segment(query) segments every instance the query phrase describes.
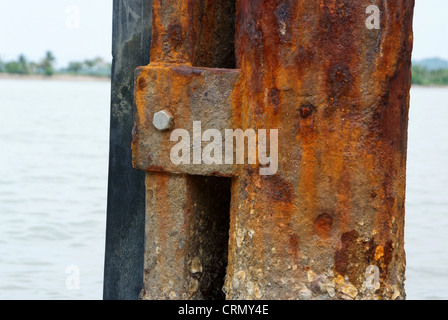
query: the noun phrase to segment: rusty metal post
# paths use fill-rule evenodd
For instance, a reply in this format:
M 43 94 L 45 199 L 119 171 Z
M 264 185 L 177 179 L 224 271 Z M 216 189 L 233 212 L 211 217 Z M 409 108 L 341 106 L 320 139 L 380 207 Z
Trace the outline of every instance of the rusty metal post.
M 148 172 L 146 182 L 147 196 L 144 283 L 141 299 L 223 299 L 223 288 L 227 258 L 228 229 L 229 221 L 230 181 L 224 181 L 211 177 L 192 176 L 195 172 L 188 169 L 182 174 L 166 167 L 174 167 L 170 161 L 170 132 L 157 125 L 167 113 L 176 127 L 190 128 L 196 112 L 189 107 L 190 94 L 184 90 L 190 85 L 196 88 L 204 87 L 204 81 L 212 83 L 217 87 L 223 87 L 227 82 L 234 83 L 238 72 L 230 71 L 220 78 L 221 72 L 214 71 L 195 82 L 195 74 L 199 72 L 188 67 L 193 65 L 226 67 L 234 65 L 233 43 L 235 8 L 229 1 L 184 1 L 170 0 L 153 2 L 153 34 L 151 48 L 151 61 L 150 66 L 136 70 L 136 87 L 137 123 L 133 145 L 135 166 Z M 139 151 L 149 146 L 156 146 L 148 152 Z M 219 98 L 211 91 L 209 99 Z M 214 110 L 209 110 L 210 117 L 215 117 Z M 219 103 L 231 104 L 220 98 Z M 222 34 L 215 39 L 213 34 Z
M 411 68 L 413 0 L 381 1 L 372 0 L 290 1 L 273 0 L 189 1 L 155 1 L 151 64 L 137 69 L 135 99 L 136 109 L 133 147 L 133 161 L 135 168 L 147 171 L 147 218 L 144 299 L 182 299 L 220 298 L 221 283 L 227 299 L 405 299 L 404 214 L 408 115 Z M 278 130 L 278 171 L 271 175 L 260 175 L 260 152 L 256 164 L 194 162 L 195 151 L 204 147 L 192 138 L 191 144 L 193 163 L 172 163 L 170 153 L 177 142 L 172 139 L 173 130 L 180 129 L 195 133 L 194 123 L 201 121 L 203 131 L 209 129 Z M 165 109 L 174 122 L 162 132 L 153 126 L 154 115 Z M 224 35 L 235 33 L 235 42 Z
M 405 179 L 408 114 L 411 67 L 413 0 L 401 0 L 390 2 L 365 0 L 357 1 L 261 1 L 239 0 L 237 16 L 236 54 L 245 85 L 242 97 L 244 107 L 243 122 L 245 127 L 279 128 L 279 172 L 275 176 L 264 178 L 249 170 L 243 171 L 235 187 L 234 202 L 231 217 L 230 255 L 226 286 L 227 298 L 305 299 L 322 298 L 362 299 L 367 298 L 393 299 L 404 298 L 405 262 L 404 235 Z M 374 3 L 379 9 L 380 29 L 370 29 L 366 23 L 371 13 L 365 10 Z

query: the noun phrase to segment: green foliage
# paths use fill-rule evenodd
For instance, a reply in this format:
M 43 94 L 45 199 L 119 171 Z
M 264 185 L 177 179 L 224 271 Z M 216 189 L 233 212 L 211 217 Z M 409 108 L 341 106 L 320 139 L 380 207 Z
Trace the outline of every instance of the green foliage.
M 412 84 L 421 85 L 448 85 L 448 69 L 427 70 L 428 69 L 418 65 L 414 65 L 412 68 Z
M 4 61 L 0 59 L 0 73 L 21 74 L 39 74 L 49 76 L 51 76 L 56 73 L 67 74 L 101 76 L 109 77 L 111 73 L 111 64 L 106 62 L 101 58 L 99 57 L 82 61 L 72 61 L 66 68 L 56 71 L 54 66 L 56 59 L 54 55 L 51 51 L 47 51 L 44 57 L 37 63 L 28 61 L 24 55 L 20 55 L 16 61 Z M 412 84 L 419 85 L 448 85 L 448 69 L 429 69 L 416 63 L 412 68 Z
M 14 61 L 13 61 L 5 64 L 5 69 L 6 73 L 15 74 L 19 74 L 20 72 L 20 68 L 18 63 Z
M 50 76 L 54 74 L 55 71 L 53 66 L 56 59 L 51 51 L 48 51 L 45 56 L 45 57 L 41 62 L 40 66 L 46 76 Z
M 69 63 L 67 67 L 59 70 L 56 70 L 54 65 L 56 60 L 55 56 L 51 51 L 47 51 L 44 57 L 37 63 L 28 61 L 24 55 L 19 56 L 16 61 L 11 61 L 5 62 L 0 59 L 0 73 L 19 74 L 37 74 L 51 76 L 56 73 L 61 74 L 85 75 L 111 77 L 111 64 L 106 62 L 102 58 L 98 57 L 93 59 L 88 59 L 84 61 L 74 61 Z
M 74 61 L 69 63 L 68 67 L 64 71 L 71 74 L 77 74 L 97 76 L 110 76 L 111 72 L 111 64 L 104 61 L 101 57 L 98 57 L 93 59 L 88 59 L 81 62 Z
M 80 72 L 83 68 L 83 63 L 79 62 L 70 62 L 68 67 L 67 70 L 70 73 L 79 74 Z
M 30 72 L 30 68 L 27 60 L 25 56 L 24 55 L 20 55 L 18 59 L 18 63 L 19 73 L 22 74 L 29 74 Z
M 4 72 L 14 74 L 29 74 L 30 70 L 29 65 L 25 56 L 24 55 L 20 55 L 17 61 L 12 61 L 5 63 L 1 62 L 1 69 L 0 67 L 1 72 Z

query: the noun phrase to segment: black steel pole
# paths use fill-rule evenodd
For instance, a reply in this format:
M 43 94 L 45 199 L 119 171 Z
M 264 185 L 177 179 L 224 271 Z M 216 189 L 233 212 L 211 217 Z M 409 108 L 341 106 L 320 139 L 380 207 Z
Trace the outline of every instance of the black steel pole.
M 149 63 L 152 22 L 152 0 L 114 0 L 113 7 L 113 43 L 112 48 L 113 60 L 112 75 L 109 170 L 105 258 L 103 299 L 108 300 L 137 300 L 142 288 L 143 278 L 145 199 L 145 172 L 133 170 L 131 148 L 133 121 L 133 84 L 135 68 Z

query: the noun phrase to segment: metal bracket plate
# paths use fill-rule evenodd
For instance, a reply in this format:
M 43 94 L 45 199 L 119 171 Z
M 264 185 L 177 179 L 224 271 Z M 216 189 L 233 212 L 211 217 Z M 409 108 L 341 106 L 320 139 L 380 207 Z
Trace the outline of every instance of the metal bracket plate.
M 236 174 L 236 166 L 232 164 L 217 163 L 205 165 L 194 161 L 193 154 L 201 150 L 204 145 L 198 144 L 194 137 L 193 126 L 194 122 L 200 122 L 200 134 L 209 129 L 219 130 L 224 135 L 224 129 L 239 128 L 241 109 L 239 100 L 241 82 L 240 71 L 235 69 L 200 68 L 184 65 L 160 64 L 138 67 L 135 72 L 135 122 L 132 146 L 134 168 L 147 171 L 200 175 L 232 176 Z M 172 141 L 172 133 L 177 129 L 183 129 L 190 134 L 190 163 L 174 164 L 170 156 L 173 148 L 180 140 Z M 153 124 L 154 115 L 165 109 L 173 118 L 171 126 L 168 130 L 158 130 Z

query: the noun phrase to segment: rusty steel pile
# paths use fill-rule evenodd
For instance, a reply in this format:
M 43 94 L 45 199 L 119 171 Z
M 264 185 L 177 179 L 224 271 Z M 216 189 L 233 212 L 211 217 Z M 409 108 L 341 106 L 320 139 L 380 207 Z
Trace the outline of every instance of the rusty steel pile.
M 283 299 L 405 299 L 405 261 L 404 238 L 407 136 L 411 78 L 412 28 L 414 0 L 381 1 L 363 0 L 302 1 L 286 0 L 217 0 L 153 1 L 152 32 L 150 63 L 135 70 L 135 124 L 132 143 L 133 167 L 146 172 L 146 206 L 144 272 L 142 299 Z M 191 132 L 193 138 L 182 145 L 193 154 L 205 152 L 206 142 L 194 138 L 195 124 L 201 122 L 201 132 L 225 132 L 229 129 L 254 130 L 260 142 L 260 130 L 279 132 L 276 142 L 271 134 L 269 150 L 278 152 L 275 171 L 270 174 L 259 174 L 266 163 L 249 161 L 250 154 L 245 153 L 244 162 L 211 161 L 172 162 L 173 149 L 179 142 L 180 135 L 173 136 L 177 129 Z

